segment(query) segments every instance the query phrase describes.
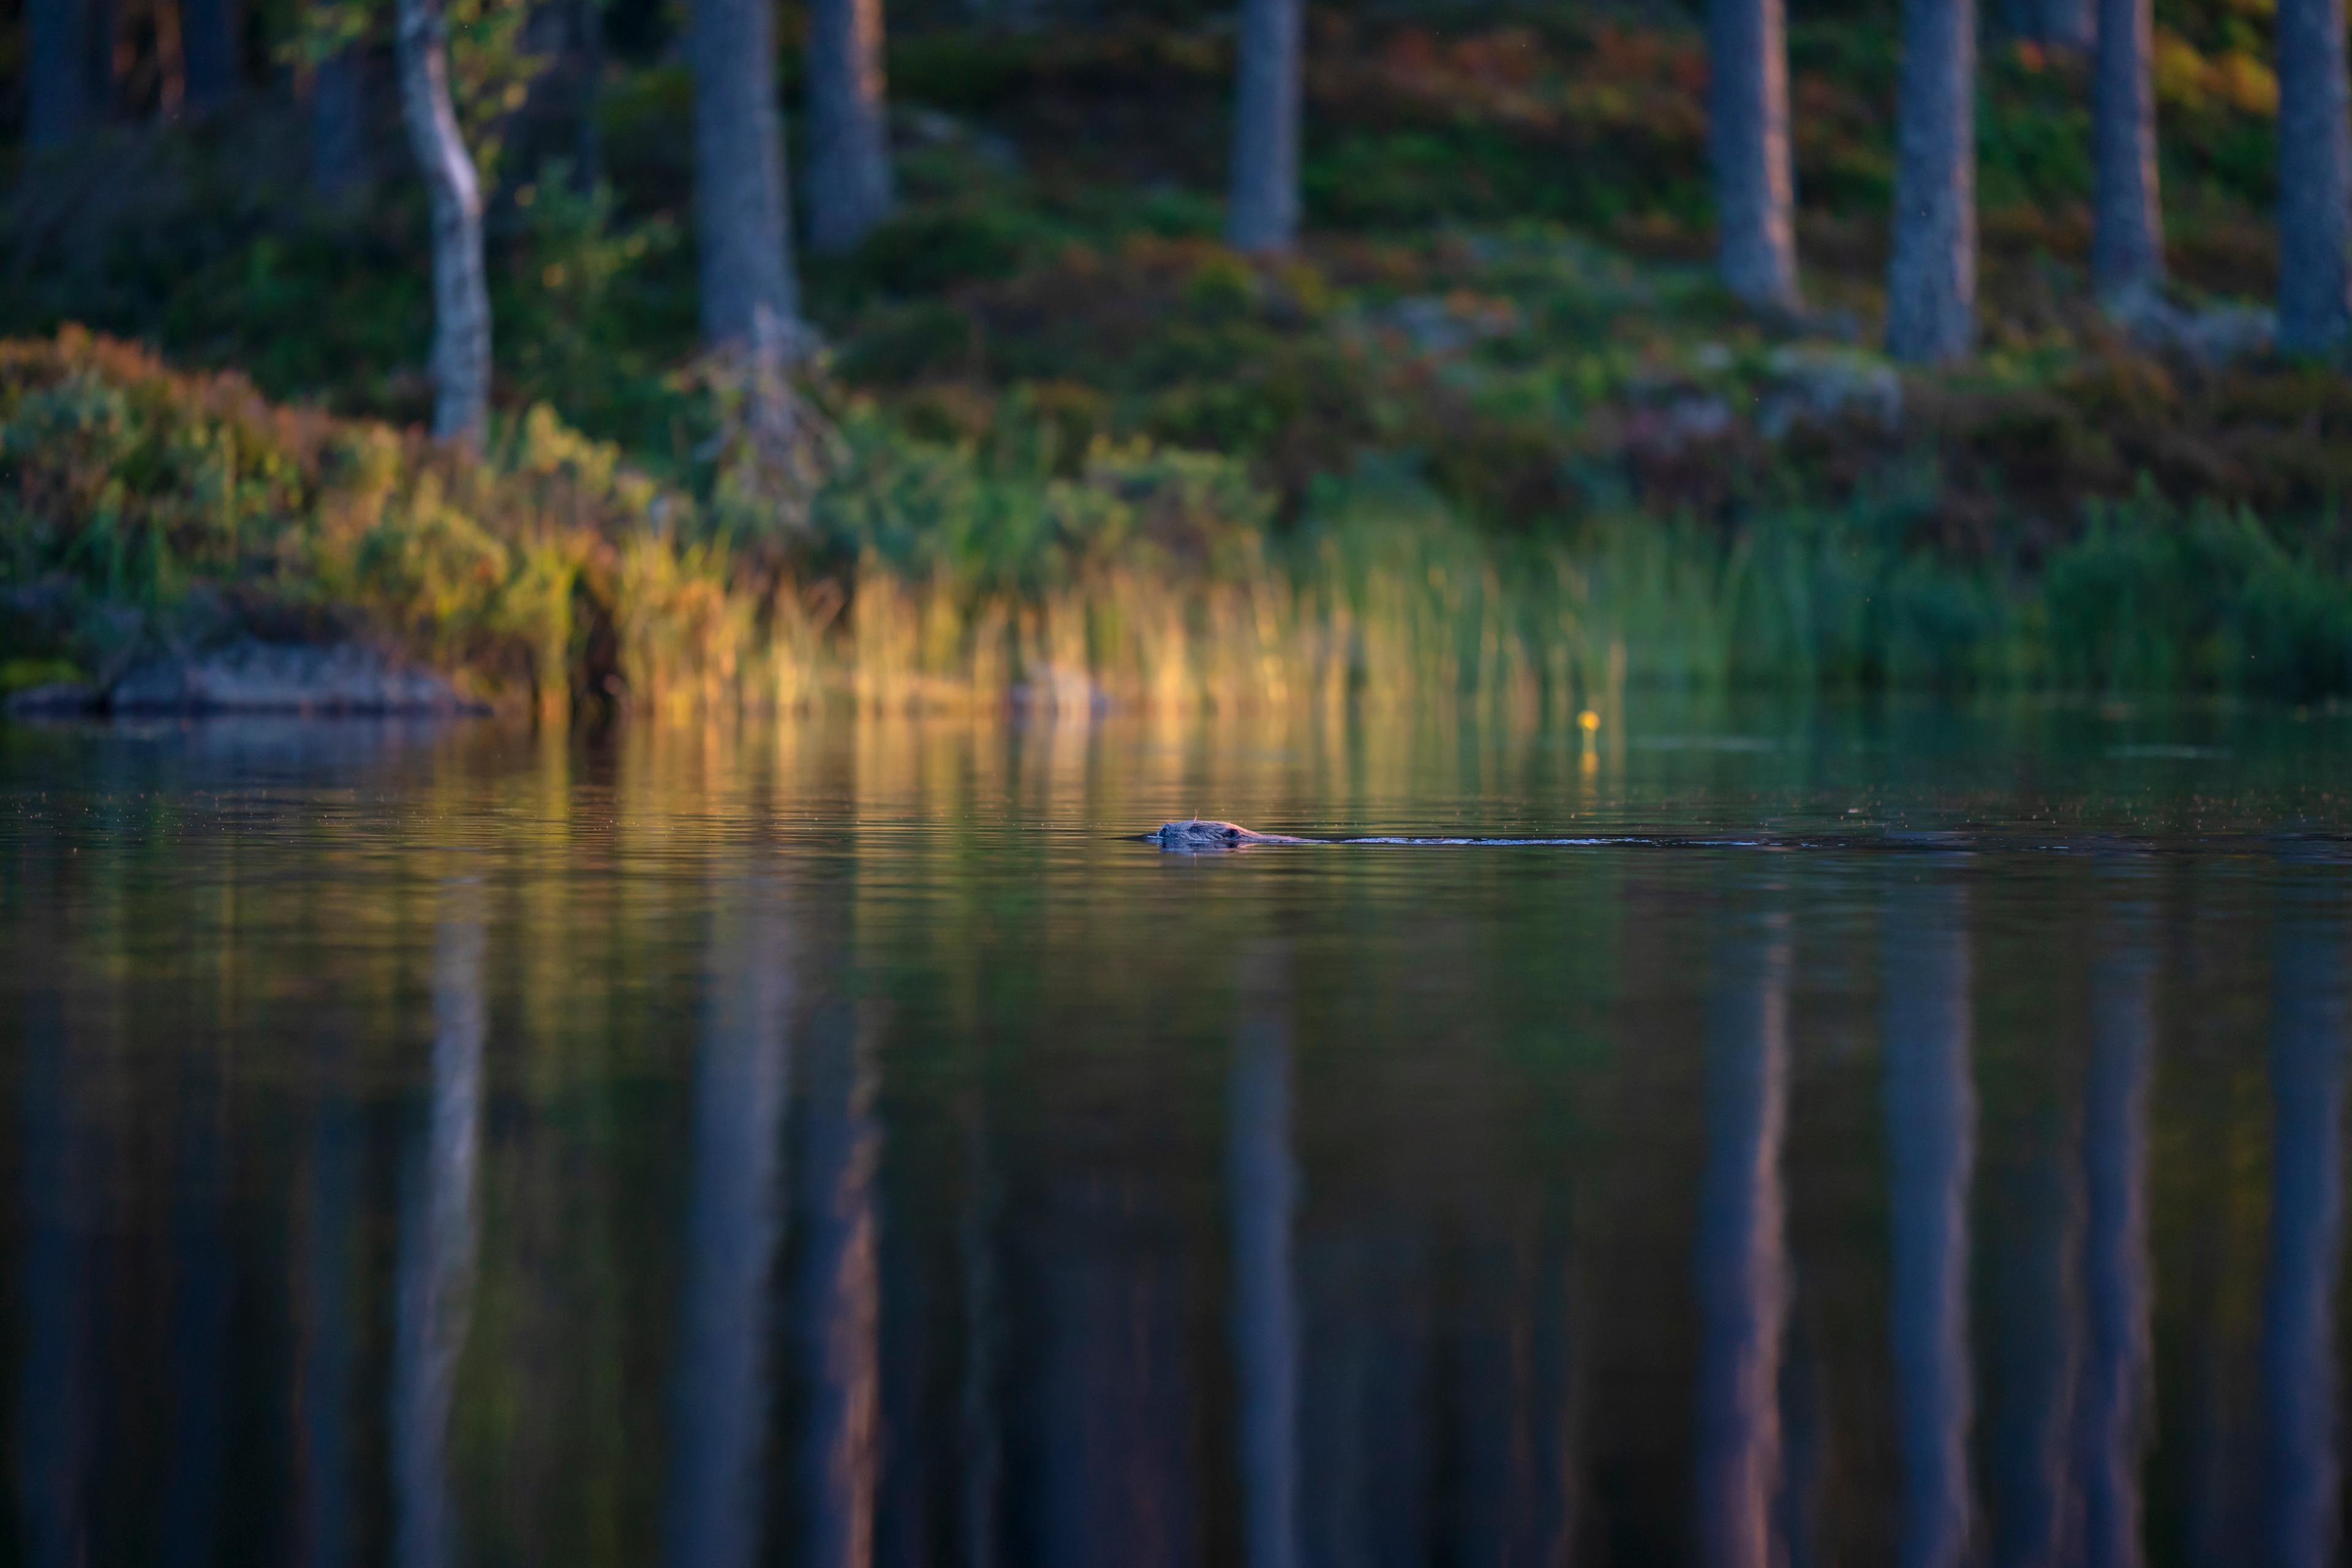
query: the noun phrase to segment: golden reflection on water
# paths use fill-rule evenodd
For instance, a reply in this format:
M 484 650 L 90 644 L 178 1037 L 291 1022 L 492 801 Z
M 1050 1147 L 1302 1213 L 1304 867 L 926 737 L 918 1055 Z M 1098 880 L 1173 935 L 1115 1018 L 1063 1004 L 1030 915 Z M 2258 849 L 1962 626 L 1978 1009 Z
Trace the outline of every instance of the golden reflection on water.
M 457 726 L 0 731 L 0 1113 L 12 1119 L 0 1289 L 14 1526 L 27 1561 L 498 1559 L 605 1563 L 1645 1561 L 1955 1561 L 1992 1543 L 2103 1542 L 2155 1559 L 2260 1535 L 2299 1562 L 2334 1550 L 2348 927 L 2336 752 L 2244 722 L 2121 755 L 2105 721 L 2061 712 L 1848 715 L 1654 707 L 1584 725 L 1248 718 L 652 722 L 601 736 Z M 1132 836 L 1195 812 L 1292 832 L 1742 837 L 1811 848 L 1273 849 L 1171 856 Z

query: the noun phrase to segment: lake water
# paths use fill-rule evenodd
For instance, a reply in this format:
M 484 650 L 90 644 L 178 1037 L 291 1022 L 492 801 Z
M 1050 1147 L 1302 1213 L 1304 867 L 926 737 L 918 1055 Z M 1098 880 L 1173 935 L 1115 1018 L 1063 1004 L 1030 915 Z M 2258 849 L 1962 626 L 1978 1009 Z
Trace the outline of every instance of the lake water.
M 487 724 L 0 729 L 0 1557 L 30 1563 L 1302 1564 L 2315 1564 L 2339 1560 L 2344 1104 L 2352 1051 L 2352 715 L 2071 709 L 1685 710 L 1643 703 L 1594 737 L 1449 724 L 853 722 L 544 739 Z M 1609 837 L 1586 847 L 1278 847 L 1185 857 L 1130 837 L 1194 811 L 1292 834 Z

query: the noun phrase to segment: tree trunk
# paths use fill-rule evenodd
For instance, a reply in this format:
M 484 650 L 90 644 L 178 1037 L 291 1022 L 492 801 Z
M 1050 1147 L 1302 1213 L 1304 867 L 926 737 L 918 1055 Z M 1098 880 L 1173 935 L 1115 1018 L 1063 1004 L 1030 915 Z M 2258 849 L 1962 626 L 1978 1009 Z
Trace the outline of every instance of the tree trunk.
M 113 87 L 113 43 L 115 15 L 111 0 L 28 0 L 26 8 L 27 98 L 26 143 L 35 149 L 58 146 L 89 130 L 104 118 L 111 105 Z
M 236 0 L 179 0 L 181 42 L 184 68 L 184 103 L 189 111 L 200 113 L 217 107 L 235 95 L 240 80 L 240 17 Z
M 777 107 L 772 12 L 765 0 L 695 0 L 688 48 L 695 84 L 695 172 L 702 323 L 706 339 L 714 345 L 749 346 L 790 324 L 798 312 L 783 192 L 783 133 Z
M 1228 238 L 1236 248 L 1260 253 L 1284 251 L 1295 245 L 1299 226 L 1299 149 L 1302 101 L 1303 0 L 1243 0 L 1238 43 L 1236 98 L 1232 151 Z
M 808 72 L 810 246 L 822 254 L 840 254 L 854 248 L 887 213 L 891 202 L 883 53 L 884 23 L 881 0 L 814 0 L 811 7 Z
M 603 6 L 600 0 L 573 0 L 572 13 L 581 76 L 578 111 L 575 179 L 579 191 L 592 194 L 604 180 L 604 161 L 599 114 L 605 66 Z
M 2345 0 L 2280 0 L 2277 12 L 2280 163 L 2278 343 L 2288 353 L 2318 353 L 2341 345 L 2352 323 L 2352 268 L 2347 268 L 2347 247 L 2352 247 L 2352 124 L 2348 126 Z
M 58 146 L 79 133 L 90 114 L 86 78 L 81 68 L 89 9 L 83 0 L 26 0 L 27 145 L 36 149 Z
M 427 188 L 431 209 L 436 327 L 431 363 L 436 387 L 435 435 L 478 447 L 485 432 L 490 370 L 490 317 L 484 274 L 482 199 L 476 168 L 462 138 L 450 97 L 444 21 L 439 0 L 397 0 L 397 38 L 404 117 Z
M 339 202 L 365 184 L 367 178 L 364 56 L 356 44 L 347 46 L 317 66 L 311 89 L 311 181 L 314 193 L 324 201 Z
M 2093 268 L 2095 287 L 2103 301 L 2123 303 L 2158 286 L 2164 275 L 2153 82 L 2152 7 L 2149 0 L 2099 0 L 2094 107 L 2095 194 Z
M 1727 289 L 1752 305 L 1793 308 L 1800 302 L 1793 227 L 1793 196 L 1783 0 L 1712 0 L 1709 16 L 1710 143 L 1717 189 L 1719 269 Z
M 1888 294 L 1887 350 L 1894 357 L 1916 363 L 1958 359 L 1969 353 L 1974 334 L 1976 251 L 1974 116 L 1975 0 L 1904 0 L 1903 50 L 1898 88 L 1897 162 Z

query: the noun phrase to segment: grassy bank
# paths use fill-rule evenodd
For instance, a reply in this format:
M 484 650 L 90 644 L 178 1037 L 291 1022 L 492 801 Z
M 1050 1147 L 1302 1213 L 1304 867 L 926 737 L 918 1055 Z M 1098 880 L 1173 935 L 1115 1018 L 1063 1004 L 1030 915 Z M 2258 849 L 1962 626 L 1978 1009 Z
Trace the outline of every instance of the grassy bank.
M 1942 499 L 1937 487 L 1752 509 L 1736 528 L 1620 509 L 1538 538 L 1474 528 L 1412 465 L 1368 459 L 1307 484 L 1292 517 L 1244 461 L 1097 434 L 1075 455 L 1050 409 L 986 442 L 922 440 L 865 398 L 818 389 L 831 427 L 822 475 L 787 529 L 750 503 L 721 443 L 699 485 L 661 482 L 539 409 L 506 422 L 487 459 L 466 459 L 392 426 L 273 404 L 236 376 L 173 373 L 137 348 L 71 332 L 0 346 L 0 660 L 16 683 L 68 669 L 100 676 L 141 647 L 229 636 L 366 635 L 455 670 L 507 707 L 562 712 L 581 703 L 764 708 L 851 700 L 882 707 L 1473 703 L 1529 717 L 1606 705 L 1629 686 L 2053 687 L 2093 691 L 2195 689 L 2321 700 L 2352 692 L 2352 590 L 2340 563 L 2242 508 L 2179 507 L 2155 491 L 2092 510 L 2074 535 L 2033 552 L 1949 550 L 1923 523 Z

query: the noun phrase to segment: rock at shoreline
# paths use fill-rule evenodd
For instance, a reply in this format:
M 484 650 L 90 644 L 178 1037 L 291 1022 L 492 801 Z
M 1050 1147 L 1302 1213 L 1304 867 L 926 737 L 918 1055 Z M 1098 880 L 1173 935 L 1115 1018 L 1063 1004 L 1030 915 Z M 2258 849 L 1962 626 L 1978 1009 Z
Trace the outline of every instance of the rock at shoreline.
M 488 712 L 486 706 L 467 698 L 438 673 L 394 662 L 373 649 L 353 644 L 299 645 L 245 639 L 200 653 L 163 655 L 136 661 L 108 688 L 50 685 L 18 693 L 8 702 L 8 712 L 19 715 L 103 713 L 130 716 L 257 714 L 310 716 L 451 716 Z

